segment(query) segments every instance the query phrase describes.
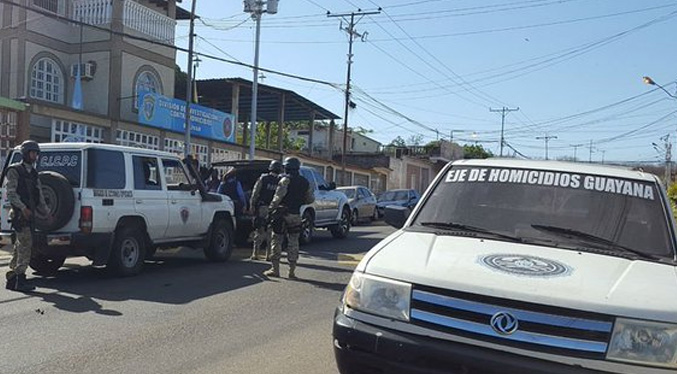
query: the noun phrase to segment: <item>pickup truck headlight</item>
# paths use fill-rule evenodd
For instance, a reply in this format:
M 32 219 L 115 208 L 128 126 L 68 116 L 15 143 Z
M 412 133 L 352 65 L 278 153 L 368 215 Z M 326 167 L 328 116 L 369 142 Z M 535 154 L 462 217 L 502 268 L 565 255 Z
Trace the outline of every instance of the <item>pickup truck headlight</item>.
M 618 318 L 616 322 L 607 356 L 608 359 L 635 363 L 639 364 L 677 368 L 677 325 L 625 319 Z
M 410 314 L 411 284 L 365 274 L 355 271 L 348 285 L 344 294 L 344 305 L 353 309 L 382 316 L 405 321 L 409 321 Z

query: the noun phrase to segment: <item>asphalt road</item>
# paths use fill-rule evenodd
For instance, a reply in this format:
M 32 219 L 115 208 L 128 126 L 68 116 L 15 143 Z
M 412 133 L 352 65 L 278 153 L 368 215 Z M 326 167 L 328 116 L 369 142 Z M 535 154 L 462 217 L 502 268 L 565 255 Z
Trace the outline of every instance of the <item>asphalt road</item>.
M 101 269 L 91 268 L 85 259 L 70 259 L 55 278 L 33 278 L 38 288 L 31 296 L 0 289 L 0 374 L 44 373 L 137 373 L 180 374 L 217 373 L 326 374 L 337 373 L 331 343 L 332 315 L 353 268 L 365 252 L 394 229 L 378 224 L 354 227 L 346 240 L 334 240 L 328 232 L 319 231 L 312 245 L 303 247 L 297 274 L 302 280 L 268 279 L 261 275 L 269 264 L 245 259 L 250 253 L 246 248 L 236 249 L 233 260 L 224 264 L 207 263 L 201 252 L 188 249 L 167 253 L 160 252 L 155 261 L 148 262 L 142 275 L 130 278 L 111 278 Z M 5 274 L 7 261 L 0 258 L 0 273 Z M 283 263 L 281 275 L 286 276 L 287 268 Z

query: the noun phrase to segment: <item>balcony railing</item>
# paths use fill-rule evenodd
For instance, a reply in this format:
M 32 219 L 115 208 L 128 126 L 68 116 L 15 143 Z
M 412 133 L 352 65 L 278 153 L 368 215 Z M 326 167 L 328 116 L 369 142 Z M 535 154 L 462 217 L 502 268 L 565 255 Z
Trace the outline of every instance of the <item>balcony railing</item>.
M 163 42 L 173 44 L 174 40 L 176 21 L 165 15 L 131 0 L 123 0 L 123 26 L 135 30 L 152 38 Z M 105 25 L 112 23 L 113 11 L 113 0 L 73 0 L 73 18 L 92 25 Z

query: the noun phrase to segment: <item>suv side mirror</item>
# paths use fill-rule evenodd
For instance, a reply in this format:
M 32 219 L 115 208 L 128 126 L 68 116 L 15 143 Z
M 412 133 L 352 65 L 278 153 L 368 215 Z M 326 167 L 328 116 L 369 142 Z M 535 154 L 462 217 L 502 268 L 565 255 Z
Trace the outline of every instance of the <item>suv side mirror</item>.
M 410 213 L 410 209 L 406 207 L 396 206 L 386 206 L 384 214 L 385 218 L 384 219 L 386 223 L 398 229 L 402 228 L 408 217 Z
M 333 182 L 330 182 L 328 186 L 328 190 L 332 190 L 336 189 L 336 183 L 332 181 Z

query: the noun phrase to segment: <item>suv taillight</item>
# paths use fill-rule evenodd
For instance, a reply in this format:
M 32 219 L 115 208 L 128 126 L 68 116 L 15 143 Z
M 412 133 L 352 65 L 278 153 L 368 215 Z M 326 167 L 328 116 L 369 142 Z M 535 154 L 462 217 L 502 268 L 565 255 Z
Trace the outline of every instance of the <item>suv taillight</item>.
M 79 226 L 80 230 L 84 233 L 91 233 L 93 225 L 93 210 L 91 206 L 81 206 Z

